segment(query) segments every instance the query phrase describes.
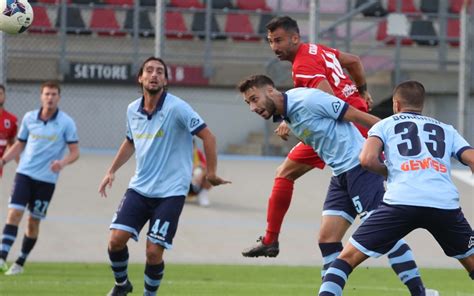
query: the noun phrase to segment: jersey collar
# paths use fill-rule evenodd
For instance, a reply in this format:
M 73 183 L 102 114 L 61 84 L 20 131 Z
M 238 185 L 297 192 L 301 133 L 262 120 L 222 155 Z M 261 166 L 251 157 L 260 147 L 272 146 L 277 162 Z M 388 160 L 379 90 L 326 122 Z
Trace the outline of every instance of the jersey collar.
M 280 122 L 283 120 L 287 121 L 287 122 L 291 123 L 291 122 L 287 115 L 288 97 L 288 95 L 287 94 L 282 92 L 283 100 L 283 114 L 279 115 L 274 115 L 273 118 L 273 122 Z
M 41 115 L 43 108 L 42 106 L 39 110 L 38 114 L 37 115 L 37 120 L 42 121 L 45 125 L 50 121 L 55 120 L 59 112 L 59 108 L 57 108 L 57 109 L 53 115 L 47 120 L 45 121 L 41 119 Z
M 152 114 L 148 114 L 148 112 L 143 108 L 144 106 L 144 98 L 143 95 L 139 106 L 139 107 L 137 111 L 147 116 L 147 119 L 150 120 L 156 113 L 162 109 L 167 93 L 168 92 L 164 91 L 163 92 L 158 101 L 155 109 L 153 113 Z

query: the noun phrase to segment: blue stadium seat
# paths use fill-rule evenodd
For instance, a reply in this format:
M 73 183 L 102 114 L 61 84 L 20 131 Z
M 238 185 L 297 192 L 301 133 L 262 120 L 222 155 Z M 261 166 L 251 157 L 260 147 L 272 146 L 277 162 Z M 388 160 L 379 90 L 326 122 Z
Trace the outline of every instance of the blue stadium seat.
M 66 10 L 66 34 L 74 34 L 87 35 L 91 34 L 91 30 L 86 27 L 85 23 L 82 17 L 80 8 L 68 6 Z M 56 22 L 56 27 L 59 28 L 61 27 L 61 7 L 59 7 Z
M 201 39 L 205 39 L 205 20 L 206 16 L 205 12 L 196 12 L 194 15 L 191 27 L 192 31 Z M 226 39 L 226 38 L 225 34 L 222 34 L 214 14 L 211 14 L 211 38 L 214 40 L 221 40 Z
M 437 35 L 432 21 L 426 20 L 414 20 L 412 23 L 410 34 L 412 40 L 416 42 L 418 45 L 431 46 L 435 46 L 438 44 Z
M 149 11 L 144 10 L 140 10 L 139 13 L 139 35 L 142 37 L 154 37 L 155 35 L 154 30 L 149 17 L 148 12 Z M 134 10 L 130 9 L 126 11 L 126 15 L 124 25 L 124 29 L 130 33 L 132 36 L 133 34 L 133 30 Z
M 380 0 L 376 2 L 367 8 L 362 11 L 362 14 L 366 17 L 380 17 L 384 16 L 388 13 L 382 5 Z M 370 0 L 357 0 L 355 8 L 356 7 L 357 8 L 363 5 L 369 1 Z

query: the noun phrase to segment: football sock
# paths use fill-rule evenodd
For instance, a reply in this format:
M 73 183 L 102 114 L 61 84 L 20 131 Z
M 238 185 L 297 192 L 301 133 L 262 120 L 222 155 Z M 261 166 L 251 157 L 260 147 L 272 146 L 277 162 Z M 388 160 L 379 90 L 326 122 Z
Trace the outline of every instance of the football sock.
M 143 295 L 150 296 L 155 296 L 160 285 L 163 277 L 165 265 L 163 261 L 162 263 L 155 265 L 151 265 L 147 263 L 145 269 L 145 276 L 144 274 L 145 282 L 144 281 L 145 288 L 145 294 Z
M 400 240 L 387 254 L 388 254 L 389 261 L 392 268 L 398 276 L 403 283 L 407 286 L 410 291 L 411 295 L 424 295 L 424 291 L 425 289 L 422 281 L 420 277 L 419 270 L 416 264 L 411 250 L 404 240 Z
M 21 251 L 21 253 L 17 260 L 16 259 L 16 263 L 22 266 L 23 266 L 25 262 L 27 257 L 33 248 L 37 240 L 37 238 L 30 238 L 25 235 L 23 239 Z
M 340 259 L 335 259 L 334 261 L 328 269 L 326 274 L 321 285 L 319 292 L 319 296 L 337 296 L 342 295 L 342 291 L 348 279 L 349 275 L 352 271 L 352 267 L 345 261 Z
M 321 276 L 323 279 L 325 275 L 327 271 L 327 270 L 334 260 L 336 259 L 343 249 L 343 246 L 341 242 L 334 242 L 332 243 L 319 243 L 319 248 L 320 248 L 323 259 L 323 266 L 321 270 Z
M 469 273 L 470 278 L 474 280 L 474 270 Z
M 265 236 L 263 240 L 263 244 L 269 244 L 278 240 L 278 237 L 284 217 L 290 205 L 292 197 L 294 181 L 290 180 L 286 178 L 275 178 L 274 184 L 273 186 L 271 195 L 268 201 L 267 218 L 267 228 Z
M 128 277 L 128 261 L 129 257 L 128 248 L 126 245 L 125 248 L 119 251 L 115 252 L 108 250 L 109 257 L 111 264 L 112 271 L 113 271 L 116 284 L 125 283 Z
M 6 259 L 11 248 L 17 236 L 18 228 L 19 227 L 14 225 L 8 224 L 4 225 L 3 233 L 0 248 L 0 258 L 6 260 Z

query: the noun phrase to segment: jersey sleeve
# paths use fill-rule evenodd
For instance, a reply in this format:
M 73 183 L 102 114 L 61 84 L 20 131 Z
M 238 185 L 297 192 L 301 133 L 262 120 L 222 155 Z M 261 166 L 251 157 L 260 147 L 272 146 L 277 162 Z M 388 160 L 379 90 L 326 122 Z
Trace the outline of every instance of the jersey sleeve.
M 12 116 L 11 123 L 11 127 L 10 131 L 9 136 L 10 139 L 14 139 L 17 134 L 18 129 L 18 125 L 17 118 L 16 116 Z
M 368 137 L 376 137 L 380 139 L 383 143 L 386 143 L 385 139 L 384 126 L 383 121 L 379 121 L 374 125 L 372 127 L 368 132 Z
M 17 139 L 22 142 L 27 142 L 28 136 L 29 136 L 29 132 L 27 123 L 29 119 L 29 114 L 31 113 L 28 113 L 23 117 L 20 128 L 17 138 Z
M 305 107 L 313 113 L 321 117 L 328 117 L 337 120 L 342 120 L 343 117 L 349 106 L 347 103 L 334 96 L 322 91 L 316 89 L 312 91 L 312 95 L 307 98 L 304 102 Z
M 133 133 L 132 133 L 130 124 L 129 120 L 129 116 L 127 116 L 126 121 L 126 138 L 128 141 L 133 142 Z
M 195 135 L 200 131 L 206 127 L 206 125 L 204 121 L 197 112 L 194 111 L 191 107 L 191 106 L 186 103 L 183 103 L 182 105 L 177 108 L 179 114 L 178 116 L 183 126 L 193 135 Z
M 78 143 L 78 139 L 77 128 L 75 123 L 73 119 L 71 119 L 67 121 L 67 124 L 65 132 L 65 140 L 67 144 L 73 144 Z
M 336 57 L 337 58 L 339 59 L 340 51 L 337 49 L 333 48 L 320 44 L 318 44 L 318 48 L 319 47 L 325 51 L 328 51 L 333 53 Z
M 453 134 L 452 153 L 451 157 L 456 157 L 460 162 L 466 165 L 461 159 L 461 155 L 464 151 L 469 149 L 473 149 L 473 147 L 469 145 L 469 143 L 459 134 L 457 130 L 453 128 Z

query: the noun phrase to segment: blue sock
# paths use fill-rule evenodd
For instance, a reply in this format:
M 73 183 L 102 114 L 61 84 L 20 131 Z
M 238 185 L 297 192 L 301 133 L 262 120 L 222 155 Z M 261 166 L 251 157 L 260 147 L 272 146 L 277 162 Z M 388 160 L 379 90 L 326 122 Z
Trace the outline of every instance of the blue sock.
M 400 240 L 388 253 L 389 262 L 392 268 L 396 273 L 400 279 L 408 288 L 412 296 L 416 296 L 425 295 L 425 289 L 419 273 L 419 270 L 416 264 L 411 250 L 404 240 Z
M 342 250 L 343 246 L 341 242 L 335 242 L 331 243 L 319 243 L 319 248 L 320 248 L 323 259 L 323 266 L 321 270 L 321 278 L 324 278 L 326 272 L 329 267 L 332 263 L 338 256 Z
M 8 224 L 4 225 L 3 233 L 0 248 L 0 258 L 6 260 L 6 259 L 11 248 L 17 236 L 18 228 L 19 227 L 14 225 Z
M 128 249 L 127 245 L 125 248 L 121 250 L 116 252 L 112 252 L 108 250 L 110 262 L 111 262 L 111 267 L 113 271 L 116 284 L 123 284 L 128 278 L 128 262 L 129 256 Z
M 151 265 L 147 263 L 145 269 L 145 284 L 144 282 L 145 288 L 145 294 L 143 295 L 150 296 L 155 296 L 160 285 L 163 277 L 165 265 L 163 261 L 162 263 L 155 265 Z
M 324 276 L 322 284 L 319 291 L 319 296 L 338 296 L 342 295 L 342 292 L 349 275 L 352 271 L 352 267 L 345 261 L 341 259 L 335 259 L 334 261 L 328 269 L 325 276 Z
M 37 240 L 37 238 L 30 238 L 25 235 L 23 239 L 22 247 L 21 249 L 21 253 L 19 257 L 16 261 L 16 263 L 22 266 L 23 266 L 25 262 L 27 257 L 33 248 Z

